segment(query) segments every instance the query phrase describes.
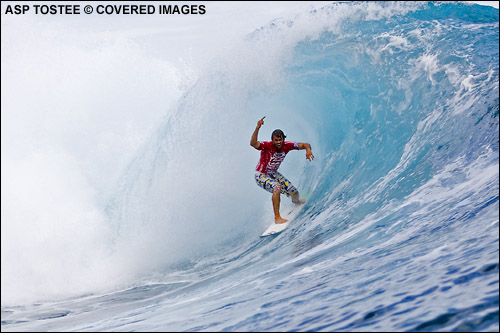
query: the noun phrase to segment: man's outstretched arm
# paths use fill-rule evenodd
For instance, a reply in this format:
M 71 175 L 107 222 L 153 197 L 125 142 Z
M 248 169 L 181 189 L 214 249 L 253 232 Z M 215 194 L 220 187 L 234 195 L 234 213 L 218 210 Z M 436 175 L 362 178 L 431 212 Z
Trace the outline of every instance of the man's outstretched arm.
M 256 128 L 253 133 L 250 141 L 250 145 L 256 149 L 260 148 L 260 144 L 258 140 L 258 133 L 260 129 L 260 127 L 264 124 L 264 120 L 265 116 L 260 120 L 258 122 Z
M 306 159 L 309 159 L 307 160 L 312 161 L 314 158 L 314 156 L 311 150 L 311 147 L 309 143 L 299 143 L 298 145 L 298 149 L 301 150 L 306 149 Z

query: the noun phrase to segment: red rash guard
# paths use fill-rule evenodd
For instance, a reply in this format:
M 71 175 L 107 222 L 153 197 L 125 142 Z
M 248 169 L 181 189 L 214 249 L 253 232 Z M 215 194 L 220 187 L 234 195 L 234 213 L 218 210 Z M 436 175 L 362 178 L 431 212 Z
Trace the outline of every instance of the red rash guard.
M 274 145 L 272 141 L 266 141 L 264 142 L 259 142 L 260 144 L 258 150 L 261 150 L 261 155 L 258 165 L 257 163 L 256 171 L 263 173 L 273 173 L 277 171 L 281 163 L 284 159 L 287 153 L 291 150 L 298 150 L 298 142 L 284 141 L 282 148 L 278 151 Z

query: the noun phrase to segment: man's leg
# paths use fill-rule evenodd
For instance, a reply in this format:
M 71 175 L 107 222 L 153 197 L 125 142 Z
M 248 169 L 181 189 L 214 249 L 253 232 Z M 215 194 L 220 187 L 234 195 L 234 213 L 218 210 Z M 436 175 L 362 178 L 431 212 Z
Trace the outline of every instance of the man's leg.
M 283 193 L 291 197 L 293 203 L 297 205 L 305 204 L 306 200 L 304 199 L 300 199 L 299 191 L 296 188 L 292 183 L 281 174 L 277 171 L 275 175 L 276 176 L 276 180 L 280 183 L 283 188 Z
M 279 209 L 280 207 L 280 199 L 281 185 L 276 185 L 274 188 L 273 192 L 272 197 L 273 208 L 275 216 L 275 223 L 279 224 L 287 222 L 289 220 L 283 219 L 280 215 Z
M 255 173 L 255 179 L 258 186 L 273 194 L 272 195 L 272 199 L 273 209 L 275 216 L 275 223 L 283 223 L 288 221 L 285 219 L 281 218 L 279 211 L 280 205 L 280 194 L 282 187 L 275 178 L 269 175 L 261 173 Z
M 307 201 L 304 199 L 300 199 L 299 193 L 298 191 L 293 193 L 292 192 L 291 198 L 292 196 L 292 202 L 297 205 L 301 205 L 305 203 Z

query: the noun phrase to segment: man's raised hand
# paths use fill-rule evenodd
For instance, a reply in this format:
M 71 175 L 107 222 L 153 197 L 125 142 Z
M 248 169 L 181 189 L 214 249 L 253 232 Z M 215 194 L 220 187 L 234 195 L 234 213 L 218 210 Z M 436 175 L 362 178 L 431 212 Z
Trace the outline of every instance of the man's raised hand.
M 257 125 L 259 128 L 264 124 L 264 120 L 265 116 L 263 117 L 258 121 Z

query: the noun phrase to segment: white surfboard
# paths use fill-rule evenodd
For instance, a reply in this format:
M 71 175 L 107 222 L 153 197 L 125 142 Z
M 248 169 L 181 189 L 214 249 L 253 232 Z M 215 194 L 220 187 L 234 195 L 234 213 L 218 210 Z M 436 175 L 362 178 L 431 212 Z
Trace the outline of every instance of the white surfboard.
M 286 223 L 275 224 L 277 223 L 272 223 L 264 232 L 261 236 L 262 237 L 276 234 L 281 232 L 287 228 L 289 224 L 289 222 L 284 222 Z
M 260 237 L 263 237 L 277 234 L 283 231 L 288 227 L 290 222 L 296 217 L 301 210 L 304 205 L 303 204 L 298 206 L 294 205 L 285 210 L 284 214 L 282 214 L 283 217 L 288 220 L 287 222 L 279 224 L 277 224 L 273 222 L 264 232 Z

